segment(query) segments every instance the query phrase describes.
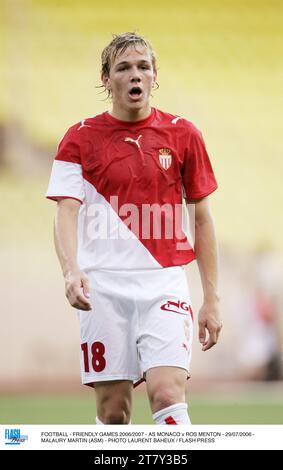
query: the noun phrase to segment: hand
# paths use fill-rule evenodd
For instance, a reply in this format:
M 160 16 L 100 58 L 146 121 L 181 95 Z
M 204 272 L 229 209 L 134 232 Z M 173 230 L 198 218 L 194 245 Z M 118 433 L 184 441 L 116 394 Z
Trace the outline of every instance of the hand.
M 199 325 L 199 340 L 202 345 L 202 351 L 206 351 L 212 347 L 217 343 L 220 332 L 222 328 L 222 321 L 220 320 L 219 305 L 219 300 L 213 300 L 211 301 L 205 301 L 199 313 L 198 321 Z M 208 332 L 208 339 L 207 334 L 206 329 Z
M 80 310 L 84 310 L 88 311 L 92 309 L 92 307 L 89 299 L 90 295 L 90 287 L 88 278 L 83 271 L 78 270 L 73 272 L 68 272 L 65 277 L 65 290 L 66 296 L 71 306 Z

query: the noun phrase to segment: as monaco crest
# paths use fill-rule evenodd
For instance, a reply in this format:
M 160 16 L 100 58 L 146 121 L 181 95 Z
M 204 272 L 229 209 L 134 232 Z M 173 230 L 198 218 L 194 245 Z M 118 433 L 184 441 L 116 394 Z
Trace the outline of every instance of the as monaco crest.
M 166 148 L 161 148 L 163 149 L 159 149 L 159 160 L 162 167 L 166 170 L 168 170 L 171 165 L 172 161 L 172 157 L 170 149 Z

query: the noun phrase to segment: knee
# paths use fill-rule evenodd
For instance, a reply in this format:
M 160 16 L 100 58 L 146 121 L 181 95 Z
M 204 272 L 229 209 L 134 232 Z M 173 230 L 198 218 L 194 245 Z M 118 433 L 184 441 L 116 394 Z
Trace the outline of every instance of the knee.
M 129 422 L 128 416 L 126 412 L 123 410 L 117 410 L 112 409 L 114 410 L 106 410 L 102 418 L 102 420 L 104 424 L 128 424 Z
M 185 392 L 187 373 L 186 371 L 180 368 L 166 367 L 157 367 L 148 370 L 146 375 L 147 389 L 152 411 L 156 412 L 173 405 L 177 403 L 185 402 Z
M 151 406 L 153 411 L 155 412 L 168 407 L 177 403 L 181 401 L 181 399 L 174 389 L 174 387 L 161 387 L 153 391 L 150 397 Z
M 125 400 L 120 401 L 116 401 L 106 400 L 101 407 L 99 415 L 101 420 L 104 424 L 129 424 L 131 417 L 131 412 L 129 403 Z

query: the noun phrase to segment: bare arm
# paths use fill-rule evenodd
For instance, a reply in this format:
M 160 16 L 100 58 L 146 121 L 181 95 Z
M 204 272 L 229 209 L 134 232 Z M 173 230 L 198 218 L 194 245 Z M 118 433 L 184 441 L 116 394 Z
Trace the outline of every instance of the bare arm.
M 213 218 L 210 210 L 208 196 L 195 202 L 195 251 L 202 283 L 204 297 L 204 301 L 199 313 L 198 321 L 199 323 L 199 341 L 203 345 L 202 350 L 205 351 L 209 349 L 217 343 L 218 337 L 222 327 L 222 323 L 220 319 L 219 306 L 218 283 L 218 252 Z M 206 336 L 206 329 L 208 332 L 208 339 Z
M 56 251 L 62 270 L 65 281 L 65 286 L 66 296 L 70 304 L 75 308 L 82 310 L 91 310 L 91 305 L 89 299 L 89 282 L 87 276 L 80 269 L 77 263 L 77 222 L 80 205 L 79 201 L 72 199 L 64 199 L 59 201 L 58 200 L 54 226 L 54 239 Z

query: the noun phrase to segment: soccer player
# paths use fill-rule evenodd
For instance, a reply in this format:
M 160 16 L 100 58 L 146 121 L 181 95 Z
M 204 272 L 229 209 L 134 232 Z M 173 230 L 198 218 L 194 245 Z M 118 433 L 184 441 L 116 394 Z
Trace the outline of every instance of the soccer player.
M 203 288 L 204 300 L 198 317 L 200 341 L 204 352 L 216 344 L 221 328 L 217 287 L 217 247 L 213 220 L 207 196 L 217 189 L 217 184 L 201 133 L 191 122 L 150 106 L 150 97 L 157 80 L 156 58 L 150 42 L 133 32 L 113 36 L 112 42 L 102 51 L 102 83 L 112 103 L 112 109 L 81 121 L 71 127 L 60 142 L 52 170 L 47 197 L 58 202 L 55 223 L 55 245 L 64 276 L 68 301 L 78 312 L 81 334 L 81 371 L 83 384 L 94 387 L 96 394 L 97 424 L 129 424 L 131 419 L 133 385 L 145 379 L 155 424 L 190 424 L 185 396 L 186 382 L 189 375 L 193 330 L 193 314 L 184 266 L 197 258 Z M 183 196 L 195 207 L 195 243 L 193 248 L 185 231 L 182 209 Z

